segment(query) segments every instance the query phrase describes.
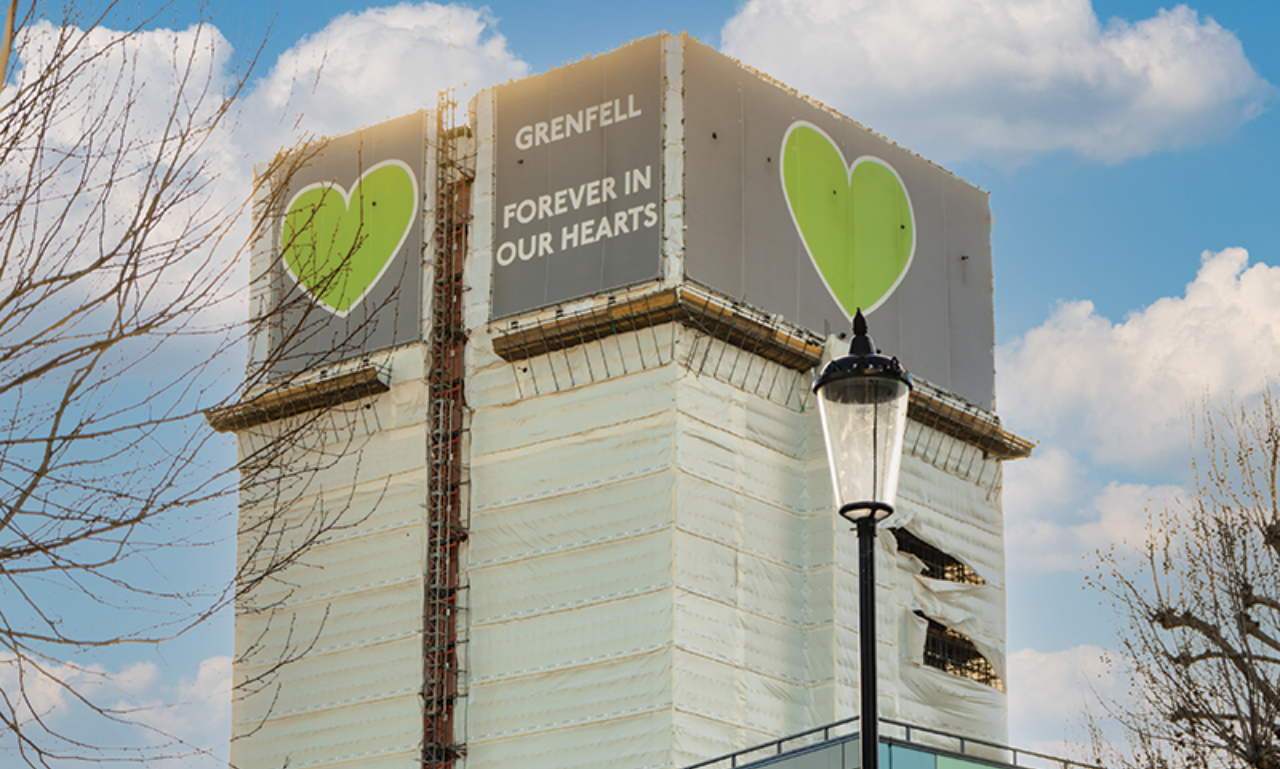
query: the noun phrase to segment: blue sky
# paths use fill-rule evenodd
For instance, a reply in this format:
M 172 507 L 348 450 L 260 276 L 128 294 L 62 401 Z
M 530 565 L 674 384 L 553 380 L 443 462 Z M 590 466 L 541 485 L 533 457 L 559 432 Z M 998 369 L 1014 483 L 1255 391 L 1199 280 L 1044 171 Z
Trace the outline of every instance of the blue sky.
M 1112 642 L 1106 612 L 1082 578 L 1092 550 L 1140 533 L 1144 505 L 1171 497 L 1185 478 L 1179 417 L 1201 394 L 1249 396 L 1280 366 L 1280 136 L 1276 84 L 1280 84 L 1280 4 L 1207 0 L 1177 7 L 1139 0 L 1013 0 L 1001 4 L 962 0 L 779 0 L 617 3 L 512 1 L 442 7 L 421 3 L 382 9 L 347 0 L 214 0 L 206 17 L 234 48 L 233 66 L 264 45 L 236 135 L 230 139 L 223 187 L 248 189 L 247 160 L 262 160 L 292 140 L 286 117 L 301 112 L 304 130 L 337 133 L 434 103 L 436 90 L 453 85 L 466 94 L 511 77 L 534 73 L 661 31 L 687 31 L 800 89 L 990 191 L 993 213 L 999 410 L 1011 429 L 1041 443 L 1034 458 L 1007 467 L 1005 508 L 1009 541 L 1009 638 L 1014 742 L 1053 750 L 1080 699 L 1077 667 L 1097 671 L 1097 652 Z M 169 652 L 147 695 L 158 701 L 199 690 L 199 663 L 229 653 L 229 623 L 223 621 L 187 646 Z M 159 15 L 151 29 L 183 28 L 192 20 L 185 5 Z M 319 56 L 326 59 L 319 85 L 311 89 Z M 151 663 L 122 657 L 110 664 Z

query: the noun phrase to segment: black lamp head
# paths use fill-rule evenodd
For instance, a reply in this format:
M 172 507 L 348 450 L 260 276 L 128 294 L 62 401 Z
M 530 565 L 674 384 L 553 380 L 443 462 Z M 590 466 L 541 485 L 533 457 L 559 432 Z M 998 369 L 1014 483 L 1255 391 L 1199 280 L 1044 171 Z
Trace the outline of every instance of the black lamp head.
M 859 307 L 852 321 L 853 335 L 848 354 L 830 361 L 822 370 L 815 380 L 813 387 L 815 393 L 819 392 L 824 386 L 834 381 L 855 377 L 898 381 L 904 383 L 909 390 L 913 386 L 911 378 L 896 357 L 890 357 L 879 354 L 869 333 L 866 320 Z M 861 392 L 874 392 L 874 389 Z

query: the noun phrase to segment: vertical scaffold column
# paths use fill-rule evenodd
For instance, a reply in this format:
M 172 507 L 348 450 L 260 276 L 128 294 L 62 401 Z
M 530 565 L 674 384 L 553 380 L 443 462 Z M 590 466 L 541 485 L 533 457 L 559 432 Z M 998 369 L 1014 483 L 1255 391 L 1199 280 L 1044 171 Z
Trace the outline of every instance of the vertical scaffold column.
M 452 91 L 445 91 L 438 99 L 436 135 L 437 195 L 434 240 L 434 267 L 431 310 L 429 391 L 430 395 L 428 563 L 425 627 L 425 740 L 423 766 L 429 769 L 450 769 L 466 750 L 454 736 L 454 713 L 460 686 L 458 660 L 460 593 L 457 550 L 467 536 L 462 487 L 464 480 L 463 433 L 466 428 L 463 365 L 465 337 L 462 309 L 463 266 L 465 262 L 473 170 L 468 168 L 460 144 L 465 142 L 466 127 L 455 127 L 456 103 Z

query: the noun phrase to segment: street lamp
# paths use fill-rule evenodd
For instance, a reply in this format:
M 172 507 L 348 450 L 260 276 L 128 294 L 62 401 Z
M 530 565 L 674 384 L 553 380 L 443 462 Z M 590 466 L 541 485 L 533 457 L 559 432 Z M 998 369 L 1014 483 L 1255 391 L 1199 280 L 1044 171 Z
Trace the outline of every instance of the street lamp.
M 876 665 L 874 544 L 876 523 L 893 513 L 901 461 L 911 380 L 897 359 L 880 355 L 867 332 L 867 323 L 859 308 L 853 320 L 853 337 L 848 355 L 831 361 L 822 369 L 814 384 L 839 514 L 856 525 L 859 552 L 860 726 L 862 769 L 878 769 L 877 669 Z

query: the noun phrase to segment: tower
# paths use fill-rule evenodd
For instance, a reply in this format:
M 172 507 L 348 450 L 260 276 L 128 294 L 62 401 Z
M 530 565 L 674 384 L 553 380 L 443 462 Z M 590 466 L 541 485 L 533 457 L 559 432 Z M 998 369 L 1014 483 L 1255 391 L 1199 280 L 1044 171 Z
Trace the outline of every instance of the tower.
M 924 382 L 913 397 L 898 511 L 879 540 L 880 715 L 999 741 L 1006 739 L 1003 534 L 1000 462 L 1028 454 L 1031 445 L 1003 429 L 994 411 L 990 214 L 985 193 L 873 132 L 686 37 L 662 35 L 547 73 L 480 92 L 461 126 L 449 119 L 451 103 L 306 149 L 261 202 L 262 237 L 255 252 L 255 309 L 265 321 L 250 364 L 273 367 L 269 382 L 211 421 L 236 432 L 247 455 L 297 430 L 295 471 L 242 500 L 242 563 L 251 566 L 263 540 L 309 544 L 247 596 L 237 617 L 237 679 L 254 685 L 233 711 L 237 765 L 372 766 L 680 766 L 853 714 L 858 687 L 855 541 L 831 509 L 828 472 L 811 393 L 811 369 L 837 348 L 854 308 L 866 311 L 876 336 Z

